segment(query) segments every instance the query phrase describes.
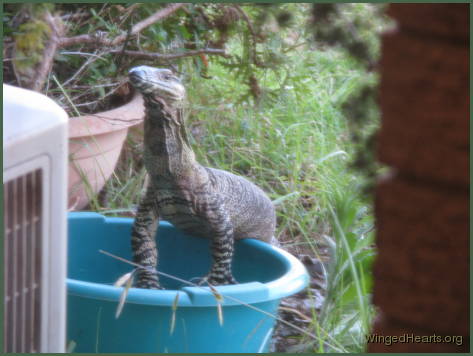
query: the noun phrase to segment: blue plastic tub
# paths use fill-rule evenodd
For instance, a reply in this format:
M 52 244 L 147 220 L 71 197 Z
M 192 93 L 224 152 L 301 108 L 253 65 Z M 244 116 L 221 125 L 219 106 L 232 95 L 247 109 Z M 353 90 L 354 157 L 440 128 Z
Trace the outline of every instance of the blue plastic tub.
M 127 218 L 107 218 L 95 213 L 71 213 L 69 217 L 68 294 L 68 340 L 76 344 L 74 352 L 153 353 L 211 353 L 238 352 L 253 353 L 267 351 L 275 321 L 270 316 L 224 297 L 228 296 L 275 315 L 281 298 L 294 294 L 304 288 L 308 282 L 308 275 L 303 265 L 294 257 L 282 250 L 254 239 L 246 239 L 236 242 L 233 268 L 235 277 L 241 284 L 216 288 L 224 296 L 223 309 L 223 326 L 219 322 L 215 297 L 205 288 L 189 287 L 161 276 L 161 282 L 168 290 L 145 290 L 131 287 L 121 316 L 116 320 L 115 313 L 123 288 L 117 288 L 112 285 L 120 276 L 132 270 L 132 266 L 100 253 L 101 249 L 131 260 L 130 243 L 130 232 L 133 219 Z M 188 280 L 206 275 L 211 264 L 209 240 L 185 235 L 166 222 L 161 222 L 157 234 L 160 260 L 158 270 Z M 178 292 L 179 296 L 174 329 L 171 333 L 172 306 Z

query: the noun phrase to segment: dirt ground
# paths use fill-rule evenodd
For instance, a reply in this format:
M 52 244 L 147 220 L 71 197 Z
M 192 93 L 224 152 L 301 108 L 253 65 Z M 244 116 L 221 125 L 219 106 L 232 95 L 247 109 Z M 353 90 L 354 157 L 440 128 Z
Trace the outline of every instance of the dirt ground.
M 325 300 L 326 282 L 324 274 L 324 265 L 328 262 L 323 262 L 316 258 L 306 254 L 300 253 L 297 251 L 288 249 L 288 251 L 298 258 L 305 266 L 310 276 L 310 282 L 307 288 L 297 294 L 287 298 L 283 299 L 279 308 L 279 317 L 285 321 L 290 323 L 309 332 L 313 333 L 310 327 L 312 322 L 314 312 L 319 313 Z M 305 352 L 310 346 L 311 340 L 301 332 L 277 320 L 271 347 L 271 352 L 285 352 L 289 353 L 296 352 Z

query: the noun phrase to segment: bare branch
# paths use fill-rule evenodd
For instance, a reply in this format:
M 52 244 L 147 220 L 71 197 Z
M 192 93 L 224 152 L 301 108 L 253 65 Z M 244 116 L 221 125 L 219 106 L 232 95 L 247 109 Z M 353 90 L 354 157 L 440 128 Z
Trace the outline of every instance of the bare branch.
M 145 28 L 160 20 L 169 16 L 180 8 L 187 4 L 181 3 L 176 3 L 158 11 L 149 17 L 138 23 L 133 26 L 130 34 L 135 35 L 140 32 Z M 122 41 L 126 38 L 124 35 Z
M 31 89 L 35 91 L 40 91 L 43 87 L 47 77 L 53 65 L 54 57 L 58 47 L 59 39 L 64 33 L 64 28 L 61 21 L 59 17 L 53 17 L 48 11 L 45 15 L 45 20 L 51 28 L 51 36 L 43 52 L 43 56 L 41 61 L 35 72 L 35 75 L 31 83 Z
M 105 36 L 100 36 L 93 34 L 94 35 L 87 34 L 83 34 L 85 35 L 80 35 L 72 37 L 66 37 L 60 38 L 59 45 L 60 47 L 64 47 L 71 46 L 77 44 L 98 44 L 106 46 L 111 46 L 113 45 L 113 41 L 109 39 L 105 38 Z
M 206 49 L 194 50 L 190 50 L 186 52 L 173 54 L 151 53 L 136 51 L 126 50 L 122 52 L 121 50 L 111 50 L 110 53 L 122 53 L 125 55 L 131 56 L 143 59 L 149 59 L 154 60 L 152 59 L 168 60 L 185 57 L 196 56 L 202 54 L 218 55 L 227 58 L 231 56 L 221 49 L 204 48 Z
M 87 57 L 97 57 L 100 59 L 105 59 L 99 55 L 95 54 L 96 53 L 91 53 L 76 51 L 61 51 L 60 54 L 65 55 L 77 55 Z
M 125 33 L 112 39 L 107 38 L 108 33 L 95 34 L 87 34 L 70 37 L 64 37 L 60 39 L 59 44 L 60 47 L 65 47 L 77 44 L 99 44 L 105 46 L 115 46 L 125 41 L 127 36 Z M 169 16 L 186 4 L 182 3 L 176 3 L 159 10 L 147 18 L 133 26 L 131 31 L 131 35 L 137 35 L 145 28 Z

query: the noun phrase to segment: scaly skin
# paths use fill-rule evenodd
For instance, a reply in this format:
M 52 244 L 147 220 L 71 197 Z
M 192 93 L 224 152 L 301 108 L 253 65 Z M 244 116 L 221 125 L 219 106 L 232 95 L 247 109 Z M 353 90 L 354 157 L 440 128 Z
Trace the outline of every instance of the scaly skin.
M 197 161 L 188 140 L 183 118 L 182 109 L 185 93 L 185 88 L 170 70 L 141 66 L 130 69 L 129 78 L 133 86 L 143 94 L 146 111 L 144 125 L 144 162 L 150 179 L 145 194 L 140 203 L 132 230 L 132 248 L 134 261 L 146 267 L 139 270 L 136 287 L 156 289 L 160 288 L 158 277 L 154 270 L 157 266 L 158 256 L 156 244 L 154 238 L 157 224 L 160 218 L 170 221 L 175 227 L 191 235 L 196 235 L 212 238 L 211 250 L 213 263 L 206 281 L 213 285 L 232 284 L 237 283 L 232 274 L 231 267 L 234 240 L 251 237 L 271 242 L 275 231 L 275 212 L 272 203 L 262 190 L 244 178 L 225 171 L 201 166 Z

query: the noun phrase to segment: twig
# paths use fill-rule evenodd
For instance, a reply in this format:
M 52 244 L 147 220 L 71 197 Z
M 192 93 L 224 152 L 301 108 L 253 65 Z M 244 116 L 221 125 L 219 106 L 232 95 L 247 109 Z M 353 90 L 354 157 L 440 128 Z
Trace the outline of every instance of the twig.
M 185 5 L 185 3 L 176 3 L 158 11 L 149 17 L 138 23 L 133 26 L 131 31 L 131 35 L 135 35 L 140 32 L 145 28 L 149 26 L 162 19 L 167 17 Z M 125 41 L 126 35 L 122 35 L 120 41 L 120 42 Z
M 70 37 L 66 37 L 60 38 L 59 47 L 64 47 L 79 44 L 84 44 L 88 43 L 95 44 L 99 44 L 112 47 L 122 43 L 126 40 L 127 36 L 126 34 L 119 35 L 113 39 L 108 39 L 107 37 L 108 33 L 102 33 L 99 35 L 93 35 L 87 34 Z M 142 30 L 158 21 L 167 17 L 186 4 L 182 3 L 176 3 L 159 10 L 149 17 L 134 25 L 131 30 L 131 36 L 139 34 Z
M 122 26 L 123 24 L 133 12 L 133 11 L 142 4 L 139 3 L 134 3 L 122 11 L 124 14 L 119 24 L 119 26 Z
M 254 40 L 256 39 L 256 33 L 249 17 L 246 13 L 239 5 L 235 4 L 233 4 L 232 7 L 236 9 L 238 11 L 245 21 Z
M 102 55 L 98 55 L 94 53 L 90 53 L 77 51 L 61 51 L 60 54 L 63 55 L 76 55 L 88 57 L 99 57 L 100 59 L 104 59 L 104 58 L 100 56 Z
M 105 38 L 105 36 L 101 36 L 94 34 L 93 35 L 87 34 L 83 34 L 85 35 L 80 35 L 72 37 L 64 37 L 60 39 L 59 43 L 59 47 L 64 47 L 71 46 L 77 44 L 100 44 L 106 46 L 111 46 L 113 45 L 113 41 Z
M 257 35 L 254 29 L 254 27 L 249 17 L 246 13 L 239 5 L 235 4 L 233 5 L 232 5 L 240 14 L 243 18 L 247 24 L 247 25 L 252 37 L 252 49 L 253 61 L 257 66 L 257 51 L 256 53 L 257 38 L 256 40 Z
M 88 66 L 99 59 L 105 60 L 104 59 L 101 55 L 96 55 L 94 56 L 90 56 L 72 76 L 67 80 L 63 83 L 63 86 L 66 86 L 73 81 L 81 74 L 86 70 Z
M 70 89 L 75 90 L 81 90 L 80 94 L 77 95 L 71 98 L 72 102 L 79 102 L 82 97 L 87 96 L 94 92 L 95 89 L 100 88 L 108 88 L 112 87 L 112 90 L 117 87 L 123 84 L 123 81 L 116 82 L 104 84 L 88 85 L 69 85 Z M 108 96 L 106 93 L 105 96 L 96 100 L 84 103 L 76 104 L 76 107 L 90 106 L 96 104 L 107 96 Z
M 106 98 L 112 95 L 117 91 L 120 86 L 120 84 L 122 84 L 126 81 L 118 82 L 118 83 L 119 84 L 104 95 L 98 99 L 90 102 L 78 104 L 76 104 L 76 107 L 88 106 L 92 105 L 96 105 L 100 102 L 104 100 Z M 74 102 L 78 100 L 78 98 L 82 97 L 82 95 L 79 95 L 72 99 Z M 95 89 L 99 86 L 95 86 L 91 87 L 91 89 Z M 92 115 L 97 117 L 98 118 L 102 118 L 98 115 Z M 114 119 L 114 120 L 119 121 L 118 119 Z M 122 120 L 125 121 L 129 121 L 127 120 Z M 84 95 L 86 94 L 85 92 Z
M 123 83 L 119 81 L 119 82 L 106 83 L 102 84 L 95 84 L 94 83 L 93 88 L 106 87 L 113 87 Z M 90 89 L 91 87 L 91 85 L 72 85 L 71 88 L 74 89 Z
M 123 43 L 122 48 L 120 52 L 117 57 L 116 62 L 116 73 L 119 73 L 121 69 L 122 63 L 121 65 L 122 61 L 123 55 L 127 45 L 131 37 L 132 28 L 129 28 L 124 42 Z
M 293 45 L 289 47 L 288 47 L 281 52 L 286 53 L 287 53 L 295 49 L 304 45 L 306 45 L 310 42 L 306 41 L 304 41 Z
M 196 56 L 202 54 L 208 54 L 221 56 L 225 58 L 229 58 L 231 56 L 224 51 L 225 50 L 219 49 L 206 48 L 199 50 L 190 50 L 182 53 L 170 54 L 154 53 L 150 53 L 138 51 L 124 50 L 126 51 L 116 50 L 112 50 L 109 52 L 115 54 L 122 53 L 125 55 L 136 57 L 142 59 L 147 59 L 156 60 L 154 59 L 167 60 L 192 56 Z
M 91 15 L 87 12 L 78 12 L 80 13 L 68 14 L 62 15 L 61 18 L 63 21 L 76 20 L 81 18 L 84 17 L 90 16 Z
M 116 118 L 110 119 L 112 118 L 102 116 L 95 114 L 89 114 L 89 115 L 98 119 L 100 119 L 110 124 L 111 125 L 123 126 L 123 123 L 138 123 L 143 121 L 143 117 L 132 118 L 122 119 Z M 95 102 L 90 103 L 94 105 Z

